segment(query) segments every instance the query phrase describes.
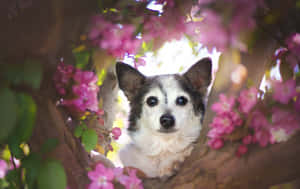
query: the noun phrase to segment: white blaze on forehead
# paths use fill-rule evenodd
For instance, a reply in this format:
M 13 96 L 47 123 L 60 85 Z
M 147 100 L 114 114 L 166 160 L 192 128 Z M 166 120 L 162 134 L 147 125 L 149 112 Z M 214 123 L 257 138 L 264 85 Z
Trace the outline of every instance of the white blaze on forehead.
M 173 104 L 174 105 L 177 97 L 183 96 L 190 100 L 190 98 L 188 94 L 182 89 L 179 83 L 175 78 L 173 75 L 162 75 L 164 76 L 159 76 L 158 80 L 157 78 L 158 84 L 154 86 L 153 87 L 145 97 L 145 101 L 146 101 L 148 97 L 153 96 L 157 97 L 159 99 L 159 103 L 163 103 L 163 104 L 167 105 L 166 108 L 171 105 Z
M 137 123 L 146 127 L 153 129 L 151 130 L 157 131 L 161 129 L 160 118 L 163 115 L 167 113 L 172 115 L 175 121 L 175 125 L 174 129 L 179 130 L 186 128 L 186 124 L 196 125 L 200 125 L 201 115 L 195 115 L 194 109 L 191 98 L 187 92 L 183 90 L 178 81 L 174 76 L 170 75 L 163 75 L 165 76 L 160 76 L 156 79 L 155 83 L 151 86 L 147 94 L 145 95 L 144 100 L 141 116 Z M 158 98 L 158 104 L 154 106 L 149 106 L 147 103 L 147 99 L 151 96 Z M 183 96 L 187 99 L 187 104 L 183 105 L 176 105 L 176 98 Z

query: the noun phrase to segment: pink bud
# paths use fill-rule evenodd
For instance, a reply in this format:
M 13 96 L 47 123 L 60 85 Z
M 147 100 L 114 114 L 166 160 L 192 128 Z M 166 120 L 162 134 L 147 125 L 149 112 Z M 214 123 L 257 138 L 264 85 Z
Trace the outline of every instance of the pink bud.
M 212 148 L 217 150 L 218 149 L 222 148 L 224 145 L 224 144 L 223 140 L 219 138 L 217 138 L 210 140 L 208 143 L 208 145 Z
M 121 133 L 122 133 L 120 128 L 116 127 L 114 128 L 113 128 L 111 132 L 112 132 L 113 136 L 114 141 L 115 140 L 118 140 L 119 136 L 120 138 Z
M 236 153 L 237 156 L 240 157 L 243 155 L 247 153 L 248 149 L 246 145 L 240 145 Z
M 252 138 L 254 138 L 250 135 L 246 136 L 243 138 L 243 144 L 247 145 L 252 143 Z

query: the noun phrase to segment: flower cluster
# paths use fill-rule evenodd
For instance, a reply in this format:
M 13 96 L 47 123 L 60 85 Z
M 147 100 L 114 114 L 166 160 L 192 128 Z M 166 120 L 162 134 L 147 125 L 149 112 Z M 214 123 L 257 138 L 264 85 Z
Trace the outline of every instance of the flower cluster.
M 266 93 L 264 98 L 261 98 L 257 89 L 253 87 L 247 90 L 242 90 L 238 98 L 232 97 L 227 97 L 223 94 L 220 95 L 220 101 L 212 105 L 212 109 L 217 114 L 210 125 L 211 129 L 208 133 L 208 137 L 210 137 L 208 144 L 211 148 L 216 149 L 223 147 L 225 140 L 239 140 L 243 143 L 237 148 L 236 155 L 240 156 L 244 154 L 248 151 L 247 145 L 255 143 L 262 147 L 278 142 L 282 142 L 287 140 L 296 132 L 300 130 L 300 119 L 296 112 L 300 110 L 299 103 L 300 93 L 296 91 L 296 85 L 295 80 L 292 79 L 285 82 L 274 81 L 272 87 L 273 90 L 271 94 Z M 290 105 L 295 108 L 289 108 Z
M 247 50 L 246 45 L 240 42 L 241 34 L 245 32 L 251 31 L 254 29 L 255 25 L 254 13 L 256 12 L 257 8 L 262 6 L 263 4 L 261 0 L 250 1 L 238 0 L 224 0 L 220 1 L 212 0 L 199 0 L 197 7 L 192 8 L 192 14 L 195 16 L 200 16 L 201 21 L 197 21 L 190 24 L 192 29 L 189 34 L 193 36 L 197 40 L 201 43 L 209 48 L 216 47 L 220 51 L 224 51 L 228 46 L 232 46 L 239 49 L 244 51 Z M 220 9 L 217 7 L 224 7 L 225 3 L 227 5 L 225 9 Z M 193 32 L 197 32 L 194 35 Z
M 92 72 L 88 71 L 84 71 L 75 68 L 71 65 L 65 65 L 62 60 L 58 66 L 56 72 L 54 76 L 54 80 L 57 91 L 63 98 L 61 104 L 65 106 L 72 112 L 82 115 L 86 111 L 98 112 L 100 116 L 102 112 L 99 108 L 98 103 L 97 93 L 98 95 L 99 88 L 97 84 L 97 76 Z
M 107 168 L 103 165 L 100 163 L 96 165 L 95 169 L 89 172 L 88 171 L 88 176 L 91 181 L 91 183 L 88 188 L 91 189 L 113 189 L 114 187 L 113 182 L 117 182 L 125 186 L 126 189 L 141 189 L 143 188 L 141 180 L 136 176 L 136 170 L 132 169 L 127 170 L 128 174 L 129 175 L 125 175 L 124 172 L 123 168 Z
M 213 121 L 210 125 L 211 129 L 208 134 L 208 135 L 211 139 L 208 143 L 212 148 L 217 149 L 221 148 L 224 144 L 224 140 L 226 139 L 225 135 L 230 135 L 235 129 L 241 127 L 243 123 L 243 121 L 241 117 L 241 113 L 238 112 L 239 108 L 237 110 L 236 105 L 237 101 L 235 97 L 227 97 L 223 94 L 221 94 L 220 97 L 220 101 L 212 105 L 212 110 L 216 112 L 216 116 L 214 117 Z M 252 96 L 256 94 L 258 92 L 252 88 L 251 89 L 246 91 L 246 90 L 242 92 L 243 96 L 241 95 L 238 101 L 240 101 L 240 104 L 249 104 L 246 102 L 250 101 L 253 102 Z M 256 104 L 252 103 L 252 106 L 247 106 L 246 110 L 249 112 L 251 108 Z
M 155 16 L 151 16 L 145 19 L 143 30 L 144 32 L 142 35 L 142 39 L 147 42 L 156 39 L 154 46 L 154 50 L 155 49 L 165 42 L 168 41 L 175 39 L 179 40 L 183 35 L 187 32 L 188 26 L 185 21 L 185 17 L 180 15 L 176 14 L 176 12 L 170 9 L 171 10 L 166 10 L 163 15 L 159 17 Z
M 175 39 L 179 39 L 186 34 L 196 41 L 211 49 L 215 46 L 219 51 L 223 51 L 230 46 L 246 52 L 248 46 L 241 42 L 245 37 L 247 33 L 253 31 L 256 25 L 254 17 L 256 10 L 264 5 L 262 0 L 247 1 L 243 0 L 223 0 L 219 1 L 213 0 L 198 0 L 198 4 L 192 7 L 180 7 L 179 3 L 173 0 L 160 0 L 153 3 L 162 5 L 162 9 L 155 14 L 146 14 L 142 11 L 135 11 L 136 17 L 128 20 L 124 19 L 127 15 L 117 15 L 125 20 L 127 24 L 121 23 L 122 19 L 117 19 L 113 17 L 98 15 L 92 18 L 91 28 L 88 35 L 90 40 L 98 47 L 105 50 L 114 56 L 120 58 L 127 54 L 136 54 L 141 46 L 142 42 L 152 42 L 153 50 L 157 49 L 165 42 Z M 140 2 L 148 2 L 144 0 Z M 225 8 L 220 9 L 221 6 Z M 115 21 L 108 21 L 110 19 Z
M 106 20 L 101 16 L 95 16 L 93 19 L 92 27 L 89 33 L 89 39 L 96 45 L 100 48 L 104 49 L 111 54 L 116 57 L 123 57 L 127 53 L 131 54 L 135 54 L 141 45 L 141 40 L 135 37 L 135 32 L 136 28 L 132 25 L 124 24 L 115 24 L 111 22 Z

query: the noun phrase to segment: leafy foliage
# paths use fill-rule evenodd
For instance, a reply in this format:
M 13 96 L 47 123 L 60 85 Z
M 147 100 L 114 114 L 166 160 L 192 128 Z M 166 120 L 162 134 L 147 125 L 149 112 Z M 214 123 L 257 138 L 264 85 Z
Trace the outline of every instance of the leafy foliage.
M 88 152 L 96 148 L 97 142 L 98 142 L 98 138 L 97 134 L 94 130 L 90 129 L 85 129 L 87 130 L 83 131 L 82 136 L 82 143 L 84 146 L 84 147 Z
M 48 160 L 42 165 L 38 176 L 38 188 L 49 189 L 65 189 L 67 185 L 66 180 L 66 175 L 63 167 L 62 164 L 57 161 L 53 160 Z
M 3 142 L 12 132 L 16 126 L 17 118 L 17 102 L 15 93 L 8 88 L 4 88 L 0 89 L 0 102 L 1 106 L 0 107 L 0 120 L 1 124 L 0 131 L 0 142 Z

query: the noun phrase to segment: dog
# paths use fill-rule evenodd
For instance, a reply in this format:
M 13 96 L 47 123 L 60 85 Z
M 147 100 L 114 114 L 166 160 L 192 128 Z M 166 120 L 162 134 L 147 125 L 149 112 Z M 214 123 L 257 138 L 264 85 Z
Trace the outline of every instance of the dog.
M 124 166 L 137 168 L 143 172 L 148 178 L 167 178 L 174 175 L 185 158 L 191 154 L 193 148 L 193 144 L 200 135 L 203 117 L 205 112 L 205 102 L 207 89 L 211 82 L 211 74 L 212 64 L 210 58 L 204 58 L 196 63 L 183 74 L 162 75 L 147 77 L 127 64 L 119 62 L 116 65 L 116 72 L 119 85 L 120 88 L 128 99 L 130 104 L 130 109 L 128 133 L 132 141 L 119 151 L 120 159 Z

